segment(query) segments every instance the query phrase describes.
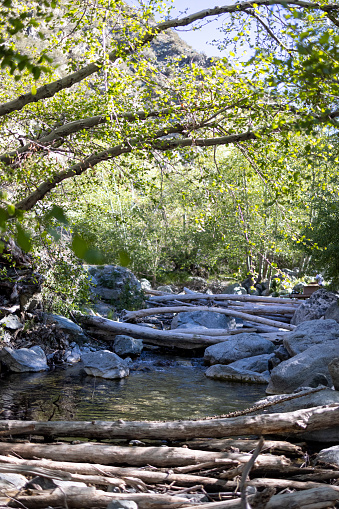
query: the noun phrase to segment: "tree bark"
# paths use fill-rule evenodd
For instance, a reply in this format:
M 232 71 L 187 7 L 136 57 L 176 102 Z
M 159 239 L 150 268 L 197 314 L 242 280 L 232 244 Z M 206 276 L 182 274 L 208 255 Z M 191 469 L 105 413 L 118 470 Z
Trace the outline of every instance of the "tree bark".
M 251 457 L 250 453 L 211 452 L 192 450 L 187 448 L 165 447 L 122 447 L 96 443 L 69 444 L 65 443 L 54 444 L 14 443 L 0 443 L 0 451 L 2 455 L 15 453 L 26 459 L 35 457 L 46 458 L 56 461 L 65 460 L 78 463 L 82 461 L 98 463 L 105 465 L 116 464 L 125 464 L 135 466 L 141 466 L 150 465 L 158 467 L 176 467 L 200 463 L 211 462 L 216 466 L 229 467 L 246 464 Z M 263 468 L 269 471 L 282 471 L 290 466 L 290 460 L 284 457 L 265 454 L 258 457 L 256 461 L 256 469 Z
M 150 470 L 130 467 L 120 467 L 89 463 L 80 463 L 48 460 L 44 458 L 39 460 L 26 460 L 10 456 L 0 456 L 0 463 L 4 468 L 8 465 L 26 466 L 32 469 L 38 469 L 42 468 L 50 470 L 54 470 L 59 473 L 63 472 L 72 474 L 81 475 L 85 478 L 90 478 L 99 474 L 105 475 L 107 479 L 114 479 L 115 476 L 123 479 L 127 477 L 137 478 L 148 484 L 169 484 L 174 483 L 179 486 L 192 486 L 198 484 L 204 485 L 207 489 L 222 490 L 227 487 L 227 481 L 220 479 L 207 477 L 200 475 L 192 475 L 158 471 L 154 469 Z
M 164 422 L 148 421 L 93 421 L 89 422 L 83 421 L 24 421 L 8 420 L 0 421 L 0 435 L 5 436 L 19 434 L 23 434 L 62 437 L 82 437 L 98 439 L 115 439 L 119 438 L 132 439 L 165 439 L 174 440 L 200 438 L 221 438 L 229 436 L 267 435 L 272 434 L 292 435 L 339 426 L 339 405 L 328 405 L 283 413 L 253 415 L 225 418 L 209 418 L 198 420 L 184 420 Z M 10 451 L 10 445 L 0 444 L 0 453 L 5 449 Z M 18 443 L 12 446 L 18 447 Z
M 170 300 L 176 299 L 182 301 L 186 301 L 203 299 L 210 300 L 224 300 L 244 302 L 260 302 L 270 304 L 284 304 L 290 307 L 294 304 L 298 307 L 301 303 L 294 299 L 287 299 L 279 297 L 270 297 L 250 295 L 219 294 L 212 295 L 206 294 L 175 295 L 171 294 L 172 295 L 152 296 L 148 299 L 154 302 L 164 302 Z

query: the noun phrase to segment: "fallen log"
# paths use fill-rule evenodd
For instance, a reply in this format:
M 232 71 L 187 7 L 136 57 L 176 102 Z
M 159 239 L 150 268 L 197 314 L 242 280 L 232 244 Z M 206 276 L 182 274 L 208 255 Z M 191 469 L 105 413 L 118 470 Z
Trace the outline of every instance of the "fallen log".
M 332 507 L 335 502 L 339 500 L 339 492 L 332 487 L 328 486 L 322 486 L 324 487 L 315 488 L 303 491 L 273 495 L 264 507 L 268 509 L 294 508 L 317 509 Z M 240 499 L 235 500 L 199 504 L 199 509 L 240 509 L 243 507 Z M 255 499 L 256 495 L 253 495 L 247 498 L 250 505 Z M 190 505 L 186 505 L 181 508 L 186 509 L 193 507 Z
M 141 466 L 150 465 L 158 467 L 176 467 L 207 462 L 212 462 L 215 466 L 226 467 L 247 463 L 251 456 L 247 453 L 215 452 L 208 452 L 175 447 L 124 447 L 88 442 L 75 444 L 64 443 L 52 444 L 17 443 L 0 443 L 0 451 L 2 455 L 15 453 L 26 459 L 35 457 L 46 458 L 56 461 L 66 460 L 73 462 L 91 462 L 103 464 L 122 464 L 134 466 Z M 256 462 L 256 469 L 264 468 L 268 471 L 283 470 L 290 465 L 290 460 L 282 456 L 276 456 L 268 454 L 259 456 Z
M 139 509 L 163 509 L 180 507 L 187 503 L 187 499 L 176 496 L 172 496 L 164 494 L 142 493 L 111 493 L 99 490 L 92 487 L 77 487 L 73 486 L 68 488 L 64 487 L 62 489 L 58 488 L 51 493 L 42 492 L 37 495 L 19 495 L 8 504 L 9 507 L 23 507 L 35 509 L 51 507 L 63 507 L 84 509 L 87 508 L 106 508 L 109 503 L 114 500 L 127 500 L 134 501 L 138 505 Z
M 221 294 L 215 294 L 211 295 L 207 294 L 202 294 L 176 295 L 170 294 L 172 295 L 152 296 L 148 300 L 155 302 L 163 302 L 171 300 L 174 298 L 181 301 L 187 301 L 194 300 L 205 299 L 209 301 L 214 300 L 224 300 L 244 302 L 260 302 L 269 303 L 286 304 L 289 306 L 295 304 L 297 308 L 300 304 L 297 299 L 288 299 L 276 297 L 270 297 L 250 295 Z
M 36 469 L 44 468 L 50 471 L 54 470 L 58 473 L 63 472 L 71 474 L 81 475 L 85 478 L 91 478 L 99 474 L 103 475 L 107 479 L 114 479 L 116 477 L 124 479 L 128 477 L 138 478 L 145 483 L 150 484 L 169 484 L 174 483 L 180 486 L 192 486 L 198 483 L 205 486 L 206 489 L 225 489 L 227 486 L 227 481 L 200 475 L 192 475 L 173 473 L 170 471 L 166 472 L 162 472 L 155 469 L 148 470 L 143 468 L 139 469 L 131 467 L 119 467 L 99 464 L 87 463 L 80 463 L 48 460 L 45 458 L 38 460 L 33 460 L 23 459 L 12 456 L 0 456 L 0 463 L 5 469 L 7 465 L 27 466 L 27 468 Z
M 114 439 L 118 438 L 135 439 L 165 439 L 174 440 L 198 438 L 221 438 L 229 436 L 244 436 L 261 434 L 265 435 L 272 434 L 294 435 L 338 426 L 339 418 L 339 405 L 331 405 L 316 407 L 283 413 L 252 415 L 224 418 L 209 418 L 198 420 L 185 420 L 161 422 L 151 421 L 83 421 L 28 421 L 6 420 L 0 421 L 0 431 L 2 436 L 19 434 L 40 435 L 50 437 L 79 437 L 99 439 Z M 4 449 L 6 444 L 0 443 L 0 454 Z M 10 453 L 10 446 L 8 443 L 6 454 Z M 15 448 L 20 444 L 14 444 Z
M 283 328 L 287 330 L 294 330 L 297 326 L 286 323 L 269 319 L 254 315 L 245 313 L 227 308 L 200 306 L 195 306 L 193 311 L 210 312 L 217 313 L 252 321 L 253 322 L 267 325 L 278 328 Z M 130 311 L 125 314 L 125 320 L 129 321 L 134 320 L 137 318 L 142 318 L 146 316 L 151 316 L 155 314 L 158 314 L 187 312 L 187 308 L 180 306 L 168 307 L 144 309 L 136 311 Z M 100 318 L 91 316 L 90 316 L 90 319 Z
M 191 449 L 207 450 L 224 451 L 232 448 L 236 448 L 243 452 L 250 452 L 254 450 L 257 444 L 257 440 L 251 439 L 213 439 L 205 440 L 201 439 L 191 440 L 185 443 Z M 298 445 L 286 441 L 270 440 L 265 440 L 264 448 L 263 451 L 278 454 L 290 454 L 294 456 L 301 456 L 303 453 L 302 448 Z

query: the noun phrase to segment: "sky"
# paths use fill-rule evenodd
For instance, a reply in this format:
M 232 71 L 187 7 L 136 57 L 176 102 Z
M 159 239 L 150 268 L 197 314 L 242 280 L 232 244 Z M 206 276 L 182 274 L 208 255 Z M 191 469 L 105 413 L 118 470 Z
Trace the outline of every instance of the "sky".
M 197 51 L 205 53 L 208 56 L 226 56 L 225 53 L 219 51 L 217 47 L 210 44 L 214 39 L 220 39 L 220 32 L 217 30 L 221 23 L 220 18 L 204 24 L 204 26 L 199 30 L 194 31 L 182 28 L 176 30 L 179 36 Z M 216 5 L 231 5 L 235 2 L 231 0 L 222 0 L 219 4 L 216 0 L 212 3 L 208 0 L 175 0 L 170 4 L 174 7 L 171 13 L 171 18 L 175 18 L 183 15 L 184 14 L 189 14 L 213 7 Z M 135 0 L 129 0 L 129 4 L 137 5 L 139 1 Z

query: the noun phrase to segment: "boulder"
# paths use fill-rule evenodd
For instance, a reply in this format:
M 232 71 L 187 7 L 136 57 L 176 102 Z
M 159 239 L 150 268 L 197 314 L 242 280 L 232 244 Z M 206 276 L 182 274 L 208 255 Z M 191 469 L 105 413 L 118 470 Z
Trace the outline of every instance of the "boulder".
M 233 382 L 248 383 L 252 383 L 267 384 L 269 381 L 269 372 L 260 373 L 253 371 L 234 367 L 235 363 L 227 365 L 217 364 L 210 367 L 206 370 L 205 375 L 209 378 Z
M 149 280 L 145 278 L 141 278 L 143 279 L 140 279 L 140 283 L 142 291 L 143 290 L 152 290 L 152 286 Z
M 43 313 L 43 319 L 46 324 L 54 324 L 61 330 L 68 335 L 70 340 L 77 342 L 82 342 L 88 339 L 81 327 L 75 323 L 71 320 L 63 316 L 47 313 Z
M 14 331 L 22 328 L 24 326 L 23 325 L 20 321 L 17 315 L 13 314 L 11 314 L 1 319 L 0 322 L 1 326 L 2 326 L 7 329 Z
M 339 466 L 339 446 L 337 445 L 324 449 L 322 449 L 318 454 L 316 458 L 316 464 L 321 463 L 334 465 L 338 470 Z
M 287 360 L 282 362 L 271 371 L 271 380 L 266 391 L 269 394 L 276 394 L 291 393 L 300 386 L 316 387 L 320 384 L 328 384 L 333 385 L 328 368 L 329 362 L 334 358 L 339 356 L 339 340 L 334 340 L 319 344 L 314 346 Z
M 81 351 L 79 345 L 75 344 L 74 346 L 74 344 L 67 348 L 63 356 L 63 361 L 69 364 L 74 364 L 80 361 L 81 359 Z
M 121 357 L 125 357 L 129 355 L 135 356 L 140 355 L 143 349 L 143 343 L 142 339 L 137 339 L 124 335 L 117 335 L 115 338 L 113 348 L 115 353 Z
M 339 299 L 337 299 L 337 301 L 332 303 L 328 308 L 325 313 L 324 315 L 325 319 L 330 319 L 334 320 L 339 323 Z
M 244 358 L 236 361 L 227 366 L 237 369 L 257 372 L 258 373 L 262 373 L 268 370 L 268 365 L 269 361 L 275 356 L 275 353 L 268 354 L 264 354 L 251 357 Z
M 339 324 L 334 320 L 322 320 L 314 320 L 303 322 L 297 326 L 295 330 L 290 333 L 282 342 L 290 355 L 294 356 L 317 344 L 321 344 L 325 342 L 339 339 Z
M 315 320 L 320 318 L 325 315 L 328 308 L 339 300 L 337 295 L 322 288 L 312 294 L 310 298 L 304 301 L 295 312 L 293 318 L 292 316 L 291 324 L 297 325 L 303 322 L 311 320 Z
M 141 289 L 141 285 L 134 274 L 128 269 L 123 267 L 112 265 L 105 265 L 103 266 L 93 265 L 87 267 L 91 283 L 91 289 L 93 296 L 109 303 L 120 309 L 127 309 L 143 306 L 143 293 Z
M 33 346 L 32 348 L 24 348 L 15 350 L 9 347 L 4 347 L 0 352 L 0 362 L 10 371 L 19 373 L 24 372 L 38 372 L 48 370 L 47 359 L 45 354 L 41 347 L 37 346 Z
M 238 283 L 233 283 L 235 284 L 232 284 L 223 289 L 223 293 L 226 294 L 235 294 L 239 295 L 243 294 L 247 294 L 247 292 L 245 288 L 243 287 Z
M 110 379 L 122 378 L 129 375 L 129 369 L 126 362 L 114 353 L 107 350 L 103 350 L 84 354 L 80 357 L 84 364 L 84 369 L 87 374 L 98 377 Z
M 109 502 L 106 509 L 138 509 L 138 506 L 136 502 L 131 500 L 113 500 Z
M 272 353 L 274 349 L 272 342 L 255 333 L 241 333 L 223 342 L 207 347 L 204 356 L 205 361 L 211 364 L 229 364 L 243 358 Z
M 328 366 L 328 369 L 333 382 L 334 387 L 336 391 L 339 391 L 339 357 L 335 357 L 337 358 L 332 359 Z
M 173 286 L 167 285 L 162 285 L 157 287 L 157 291 L 158 291 L 169 294 L 173 294 L 175 293 L 172 287 Z
M 216 313 L 207 311 L 191 311 L 187 312 L 178 313 L 173 319 L 171 325 L 171 329 L 184 328 L 201 328 L 203 327 L 209 329 L 209 328 L 218 329 L 234 329 L 236 326 L 236 322 L 234 318 L 220 313 Z

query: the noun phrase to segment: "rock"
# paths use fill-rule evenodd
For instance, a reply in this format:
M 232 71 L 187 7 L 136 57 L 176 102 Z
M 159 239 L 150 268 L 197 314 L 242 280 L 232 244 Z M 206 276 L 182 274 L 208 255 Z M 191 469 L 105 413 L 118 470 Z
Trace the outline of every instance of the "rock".
M 316 345 L 289 359 L 282 362 L 271 371 L 271 380 L 266 391 L 269 394 L 276 394 L 291 393 L 300 386 L 304 386 L 315 387 L 327 380 L 330 385 L 332 382 L 328 368 L 328 365 L 331 360 L 339 355 L 339 340 L 335 340 Z
M 136 502 L 127 500 L 113 500 L 107 505 L 107 509 L 138 509 L 138 504 L 137 506 Z
M 129 375 L 129 369 L 124 360 L 114 353 L 107 350 L 103 350 L 95 352 L 84 354 L 81 357 L 82 362 L 83 360 L 85 372 L 90 375 L 110 379 L 122 378 Z
M 12 330 L 16 330 L 20 329 L 24 326 L 23 325 L 20 321 L 17 315 L 11 314 L 0 320 L 0 323 L 4 328 Z
M 248 383 L 261 383 L 267 384 L 269 381 L 269 372 L 260 373 L 249 370 L 234 367 L 233 364 L 225 365 L 220 364 L 216 364 L 206 369 L 205 375 L 209 378 L 233 382 Z
M 324 315 L 325 319 L 332 319 L 339 323 L 339 299 L 337 299 L 337 301 L 332 303 L 326 311 Z
M 173 319 L 171 325 L 171 329 L 184 328 L 198 328 L 202 327 L 206 328 L 233 329 L 236 327 L 236 323 L 235 319 L 223 314 L 206 311 L 191 311 L 187 312 L 178 313 Z
M 204 356 L 205 361 L 211 364 L 228 364 L 243 358 L 272 353 L 274 349 L 272 342 L 255 333 L 241 333 L 223 342 L 207 347 Z
M 316 463 L 322 463 L 334 465 L 337 468 L 339 468 L 339 446 L 337 445 L 324 449 L 322 449 L 318 454 L 316 458 Z
M 246 289 L 237 283 L 233 283 L 235 284 L 232 284 L 223 289 L 223 293 L 228 294 L 236 294 L 240 295 L 243 294 L 247 294 L 247 293 Z
M 115 338 L 113 348 L 115 353 L 121 357 L 125 357 L 129 355 L 135 356 L 140 355 L 143 349 L 143 342 L 141 339 L 137 339 L 124 335 L 117 335 Z
M 162 285 L 157 287 L 157 291 L 163 292 L 168 294 L 172 294 L 175 293 L 170 285 Z
M 303 322 L 297 326 L 295 330 L 282 341 L 289 354 L 292 356 L 296 355 L 317 344 L 321 344 L 328 341 L 339 339 L 339 324 L 334 320 L 321 320 L 314 320 Z
M 336 294 L 329 292 L 323 288 L 321 288 L 312 294 L 310 298 L 303 302 L 295 312 L 293 318 L 292 316 L 291 324 L 297 325 L 303 322 L 311 320 L 315 320 L 320 318 L 325 315 L 326 311 L 332 304 L 337 302 L 338 298 Z
M 143 279 L 140 279 L 140 283 L 142 291 L 143 290 L 152 290 L 152 286 L 149 280 L 145 278 L 141 278 Z
M 19 490 L 24 487 L 27 483 L 27 478 L 20 474 L 10 473 L 0 473 L 0 484 L 1 488 L 5 489 L 15 489 Z
M 72 347 L 67 348 L 63 356 L 63 361 L 69 364 L 74 364 L 80 361 L 81 359 L 81 351 L 79 345 L 78 346 L 77 344 Z
M 100 301 L 95 303 L 91 306 L 95 313 L 96 313 L 103 317 L 113 319 L 115 319 L 111 317 L 113 317 L 115 313 L 115 307 L 106 303 Z
M 244 358 L 236 361 L 228 365 L 228 366 L 236 369 L 252 371 L 259 373 L 262 373 L 268 370 L 268 365 L 269 361 L 276 355 L 273 353 L 270 354 L 264 354 L 251 357 Z
M 35 346 L 29 349 L 25 348 L 15 350 L 9 347 L 4 347 L 0 352 L 0 360 L 2 364 L 6 366 L 6 368 L 13 372 L 38 372 L 48 370 L 47 360 L 46 355 L 40 346 Z
M 328 368 L 331 377 L 333 382 L 334 387 L 336 391 L 339 391 L 339 357 L 336 357 L 329 363 Z
M 142 307 L 143 303 L 143 294 L 140 283 L 132 272 L 128 269 L 123 267 L 112 265 L 107 265 L 101 266 L 97 265 L 93 265 L 87 267 L 91 282 L 91 289 L 94 296 L 105 301 L 119 309 L 126 309 L 138 307 Z
M 56 326 L 66 334 L 68 335 L 71 341 L 82 342 L 87 339 L 87 337 L 80 326 L 75 323 L 71 320 L 63 316 L 47 313 L 43 313 L 43 319 L 46 324 L 56 324 Z
M 194 276 L 189 278 L 189 285 L 190 289 L 194 290 L 199 292 L 204 290 L 207 286 L 207 282 L 206 279 L 203 278 L 198 276 Z

